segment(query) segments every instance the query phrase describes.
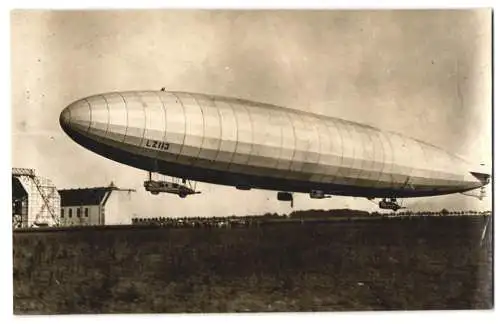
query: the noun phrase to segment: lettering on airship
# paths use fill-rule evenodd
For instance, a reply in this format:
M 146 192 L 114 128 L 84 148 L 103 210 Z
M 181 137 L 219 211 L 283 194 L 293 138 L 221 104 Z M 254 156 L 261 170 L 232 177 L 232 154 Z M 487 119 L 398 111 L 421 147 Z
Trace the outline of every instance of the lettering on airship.
M 152 140 L 147 140 L 146 143 L 146 147 L 153 148 L 166 151 L 169 149 L 169 143 L 160 141 Z

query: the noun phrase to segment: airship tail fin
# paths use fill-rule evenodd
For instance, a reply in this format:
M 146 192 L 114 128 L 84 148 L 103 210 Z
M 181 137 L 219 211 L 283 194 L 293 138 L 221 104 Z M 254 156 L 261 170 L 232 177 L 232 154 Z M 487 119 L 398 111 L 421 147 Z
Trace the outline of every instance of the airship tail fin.
M 484 186 L 479 188 L 474 189 L 464 192 L 461 193 L 462 195 L 474 197 L 480 200 L 483 200 L 486 196 L 486 190 Z
M 483 169 L 480 170 L 470 171 L 470 174 L 480 182 L 480 186 L 479 183 L 476 188 L 463 192 L 462 193 L 462 194 L 475 197 L 481 200 L 486 196 L 486 191 L 485 186 L 490 182 L 491 176 L 488 172 Z
M 483 185 L 483 186 L 488 184 L 490 182 L 490 178 L 491 178 L 490 174 L 479 172 L 470 172 L 473 176 L 479 180 Z

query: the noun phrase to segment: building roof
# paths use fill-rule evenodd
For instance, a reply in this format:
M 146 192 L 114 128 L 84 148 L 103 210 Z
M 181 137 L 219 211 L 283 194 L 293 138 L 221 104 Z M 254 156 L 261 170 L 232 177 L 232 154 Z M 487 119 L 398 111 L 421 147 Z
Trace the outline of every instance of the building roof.
M 94 188 L 65 189 L 58 191 L 61 199 L 61 207 L 71 206 L 88 205 L 99 205 L 107 194 L 117 188 L 109 187 L 96 187 Z

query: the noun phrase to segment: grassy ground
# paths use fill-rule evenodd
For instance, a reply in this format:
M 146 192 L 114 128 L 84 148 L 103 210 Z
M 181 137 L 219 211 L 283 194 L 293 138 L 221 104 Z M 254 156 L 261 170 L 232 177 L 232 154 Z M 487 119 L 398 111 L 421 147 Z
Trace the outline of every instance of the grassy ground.
M 14 233 L 14 310 L 15 314 L 170 312 L 230 312 L 395 310 L 492 308 L 492 257 L 491 238 L 480 244 L 484 219 L 480 217 L 423 217 L 412 219 L 385 219 L 347 222 L 270 224 L 245 228 L 155 228 L 89 229 L 73 231 Z

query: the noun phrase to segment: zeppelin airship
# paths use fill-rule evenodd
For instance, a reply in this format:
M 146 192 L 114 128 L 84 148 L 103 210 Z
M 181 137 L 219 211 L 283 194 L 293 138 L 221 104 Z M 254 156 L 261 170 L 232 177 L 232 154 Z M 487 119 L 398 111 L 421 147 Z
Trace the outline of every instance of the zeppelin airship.
M 175 193 L 183 197 L 197 192 L 186 185 L 186 181 L 196 181 L 231 186 L 241 189 L 261 189 L 277 191 L 278 200 L 293 202 L 293 193 L 306 193 L 317 199 L 338 195 L 381 199 L 379 203 L 380 208 L 395 209 L 401 208 L 396 198 L 433 196 L 464 192 L 483 187 L 489 182 L 489 175 L 472 167 L 467 161 L 433 145 L 397 133 L 350 121 L 283 107 L 240 99 L 194 93 L 162 91 L 135 91 L 106 93 L 90 96 L 73 102 L 60 113 L 60 124 L 65 133 L 82 146 L 106 158 L 149 172 L 150 178 L 143 184 L 151 193 L 166 192 Z M 182 179 L 182 182 L 156 182 L 151 180 L 151 172 Z

